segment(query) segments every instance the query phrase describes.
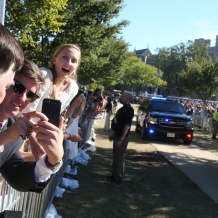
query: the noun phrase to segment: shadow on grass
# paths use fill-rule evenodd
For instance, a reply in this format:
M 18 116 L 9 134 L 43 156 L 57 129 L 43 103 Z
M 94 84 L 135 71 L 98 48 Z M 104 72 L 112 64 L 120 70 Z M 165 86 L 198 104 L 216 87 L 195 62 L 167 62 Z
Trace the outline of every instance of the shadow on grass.
M 96 153 L 89 153 L 91 159 L 87 166 L 78 165 L 79 189 L 77 189 L 75 194 L 64 193 L 64 197 L 60 199 L 54 199 L 54 204 L 59 214 L 64 218 L 72 218 L 76 217 L 83 218 L 129 218 L 138 217 L 136 218 L 157 217 L 165 218 L 172 217 L 181 217 L 190 218 L 195 217 L 202 218 L 209 217 L 213 218 L 218 216 L 217 204 L 208 197 L 189 179 L 180 171 L 176 168 L 168 163 L 165 158 L 157 152 L 139 152 L 135 149 L 127 149 L 126 160 L 125 179 L 124 184 L 120 185 L 108 183 L 105 176 L 110 173 L 112 162 L 112 142 L 108 142 L 108 137 L 113 131 L 105 131 L 97 125 L 95 131 L 97 135 L 97 139 L 95 143 L 97 147 Z M 142 140 L 140 135 L 133 132 L 131 134 L 131 142 L 136 143 L 142 146 L 147 146 L 149 142 Z

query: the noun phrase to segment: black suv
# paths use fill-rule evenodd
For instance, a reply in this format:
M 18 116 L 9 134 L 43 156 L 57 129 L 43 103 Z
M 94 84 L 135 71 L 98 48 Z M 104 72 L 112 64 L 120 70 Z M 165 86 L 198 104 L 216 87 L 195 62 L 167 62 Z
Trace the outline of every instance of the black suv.
M 190 144 L 193 138 L 194 126 L 192 119 L 189 115 L 190 112 L 186 113 L 185 109 L 184 109 L 183 105 L 178 102 L 173 100 L 169 100 L 165 98 L 156 98 L 155 97 L 146 100 L 143 105 L 139 106 L 139 107 L 136 119 L 136 132 L 141 132 L 143 139 L 148 139 L 152 136 L 161 136 L 180 139 L 184 139 L 183 140 L 185 144 Z

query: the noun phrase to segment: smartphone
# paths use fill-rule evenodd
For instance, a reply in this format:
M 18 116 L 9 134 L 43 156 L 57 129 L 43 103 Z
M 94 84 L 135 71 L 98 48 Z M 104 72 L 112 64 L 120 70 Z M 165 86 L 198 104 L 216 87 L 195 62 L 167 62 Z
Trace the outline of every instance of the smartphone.
M 50 99 L 46 98 L 43 100 L 42 109 L 42 113 L 46 115 L 47 116 L 49 120 L 48 121 L 54 125 L 58 127 L 59 126 L 59 122 L 61 106 L 61 102 L 58 100 Z

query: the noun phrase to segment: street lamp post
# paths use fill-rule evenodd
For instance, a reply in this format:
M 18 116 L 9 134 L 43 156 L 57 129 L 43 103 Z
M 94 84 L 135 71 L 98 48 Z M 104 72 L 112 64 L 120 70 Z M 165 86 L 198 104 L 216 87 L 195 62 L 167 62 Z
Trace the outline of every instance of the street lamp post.
M 0 24 L 1 22 L 4 26 L 5 9 L 5 6 L 6 0 L 1 0 L 0 5 Z
M 158 82 L 160 75 L 160 67 L 159 65 L 157 72 L 157 81 L 156 94 L 158 94 Z

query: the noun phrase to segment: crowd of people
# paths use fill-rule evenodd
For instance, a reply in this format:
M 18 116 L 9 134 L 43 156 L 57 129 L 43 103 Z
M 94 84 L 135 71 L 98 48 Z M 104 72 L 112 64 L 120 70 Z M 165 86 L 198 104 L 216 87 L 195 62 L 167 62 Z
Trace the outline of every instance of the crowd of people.
M 0 24 L 0 80 L 1 84 L 0 91 L 0 126 L 1 130 L 0 135 L 0 172 L 12 187 L 19 191 L 24 191 L 41 192 L 49 182 L 50 178 L 61 168 L 64 152 L 63 145 L 69 146 L 71 150 L 69 159 L 76 156 L 82 139 L 82 132 L 83 124 L 87 119 L 101 116 L 105 117 L 105 123 L 104 128 L 106 131 L 110 129 L 110 117 L 117 112 L 118 95 L 111 93 L 103 95 L 102 90 L 98 88 L 92 92 L 88 90 L 83 86 L 78 84 L 76 73 L 79 67 L 81 60 L 81 51 L 78 45 L 72 44 L 63 44 L 58 46 L 51 59 L 50 66 L 39 67 L 32 61 L 25 58 L 22 48 L 14 37 L 7 28 Z M 60 101 L 61 105 L 59 123 L 57 126 L 49 122 L 48 118 L 41 112 L 43 105 L 44 99 L 54 99 Z M 129 134 L 129 129 L 131 125 L 131 119 L 128 118 L 125 130 L 119 140 L 114 140 L 114 146 L 118 147 L 123 145 L 127 146 L 128 142 L 126 138 Z M 126 93 L 123 97 L 124 106 L 130 102 L 130 96 Z
M 50 68 L 44 68 L 40 69 L 30 60 L 25 59 L 22 49 L 19 44 L 10 32 L 4 26 L 0 24 L 0 62 L 1 97 L 1 133 L 0 131 L 1 149 L 1 158 L 0 171 L 3 176 L 11 186 L 20 191 L 30 191 L 41 192 L 49 181 L 52 175 L 58 171 L 62 165 L 64 130 L 67 120 L 67 116 L 60 116 L 59 126 L 52 125 L 48 119 L 41 111 L 43 99 L 47 98 L 51 98 L 60 100 L 62 105 L 61 112 L 65 110 L 65 107 L 69 111 L 83 106 L 85 99 L 82 95 L 78 97 L 74 104 L 67 108 L 73 98 L 78 91 L 78 86 L 75 80 L 71 79 L 75 74 L 79 66 L 81 55 L 80 50 L 76 45 L 70 44 L 61 45 L 56 50 L 52 58 Z M 18 149 L 26 142 L 30 145 L 34 157 L 34 161 L 25 161 L 21 156 Z

